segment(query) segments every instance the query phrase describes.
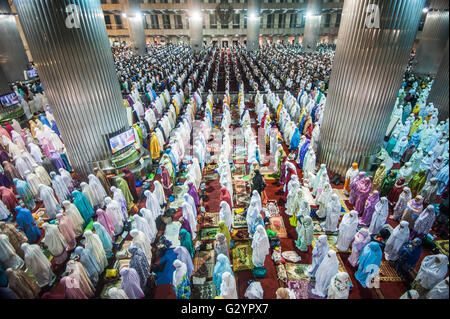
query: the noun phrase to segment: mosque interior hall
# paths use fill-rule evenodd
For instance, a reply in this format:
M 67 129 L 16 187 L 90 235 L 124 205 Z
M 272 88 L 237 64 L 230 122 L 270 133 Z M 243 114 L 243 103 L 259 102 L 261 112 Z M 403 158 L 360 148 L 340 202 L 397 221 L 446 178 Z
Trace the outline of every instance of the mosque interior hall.
M 0 0 L 0 299 L 324 299 L 432 299 L 449 299 L 449 0 Z

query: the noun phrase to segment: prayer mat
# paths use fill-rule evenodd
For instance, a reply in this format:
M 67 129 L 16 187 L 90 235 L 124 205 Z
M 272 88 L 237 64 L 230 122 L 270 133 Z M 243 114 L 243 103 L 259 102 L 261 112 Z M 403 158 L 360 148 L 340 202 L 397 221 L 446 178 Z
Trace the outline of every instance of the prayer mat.
M 435 242 L 439 250 L 448 257 L 449 255 L 449 240 L 438 240 Z
M 272 166 L 264 166 L 260 168 L 260 173 L 264 175 L 265 176 L 270 175 L 275 173 L 275 172 Z
M 119 271 L 119 272 L 124 268 L 128 268 L 131 260 L 131 258 L 129 259 L 123 259 L 116 261 L 115 265 L 114 263 L 114 268 L 118 269 Z
M 285 251 L 280 255 L 282 255 L 284 259 L 290 262 L 295 263 L 299 263 L 297 262 L 301 261 L 301 257 L 296 253 L 298 252 L 292 251 Z
M 201 277 L 212 278 L 213 276 L 214 267 L 215 263 L 214 256 L 214 250 L 210 250 L 206 251 L 196 251 L 193 259 L 194 271 L 193 275 L 197 277 Z
M 329 248 L 330 249 L 335 251 L 336 252 L 340 252 L 336 247 L 337 240 L 338 236 L 332 235 L 327 235 L 327 240 Z M 313 241 L 311 246 L 314 248 L 315 244 L 315 241 L 318 239 L 319 235 L 320 234 L 314 233 L 314 238 L 315 240 Z M 352 253 L 351 252 L 351 247 L 349 247 L 349 248 L 346 252 Z
M 379 277 L 380 281 L 391 282 L 403 282 L 402 278 L 398 275 L 394 268 L 392 267 L 388 261 L 387 261 L 382 260 L 380 266 L 380 270 Z
M 276 177 L 272 174 L 268 173 L 269 174 L 262 174 L 264 177 L 264 179 L 269 180 L 276 180 L 280 179 Z
M 278 205 L 276 201 L 271 200 L 267 202 L 266 209 L 266 216 L 270 218 L 273 217 L 280 216 Z
M 209 281 L 204 284 L 200 285 L 193 285 L 190 299 L 214 299 L 217 295 L 216 287 L 213 281 Z
M 217 173 L 207 173 L 204 177 L 203 179 L 206 181 L 208 181 L 215 180 L 219 178 L 219 174 Z
M 235 194 L 235 206 L 240 207 L 248 207 L 248 206 L 250 203 L 250 198 L 249 194 L 245 193 L 241 193 L 239 194 Z
M 338 271 L 340 272 L 344 272 L 349 273 L 346 269 L 343 261 L 342 260 L 341 256 L 338 254 L 337 253 L 337 258 L 339 262 L 339 266 Z M 352 285 L 353 285 L 352 281 L 351 280 L 350 276 L 349 275 L 349 280 Z
M 237 175 L 245 175 L 246 173 L 246 168 L 245 164 L 235 164 L 235 171 L 234 169 L 233 176 L 234 174 Z
M 287 287 L 295 293 L 296 299 L 324 299 L 320 297 L 313 294 L 312 290 L 315 286 L 313 282 L 309 281 L 302 281 L 292 280 L 287 283 Z
M 244 227 L 246 228 L 237 229 L 233 229 L 233 230 L 230 235 L 233 240 L 246 240 L 250 239 L 249 236 L 247 226 Z
M 318 235 L 322 235 L 325 234 L 325 229 L 319 224 L 322 223 L 316 220 L 314 220 L 313 223 L 313 233 Z
M 217 170 L 218 164 L 209 164 L 211 165 L 207 165 L 206 170 L 208 172 L 213 172 L 216 168 Z
M 233 183 L 234 185 L 234 194 L 245 193 L 247 193 L 247 187 L 245 181 L 239 180 L 238 180 Z
M 169 247 L 176 247 L 180 245 L 179 235 L 179 231 L 181 227 L 181 223 L 177 221 L 176 221 L 166 225 L 166 226 L 164 234 L 167 240 L 171 241 L 172 245 Z
M 131 254 L 128 250 L 129 247 L 131 246 L 132 242 L 131 240 L 126 240 L 123 244 L 121 248 L 116 254 L 116 258 L 119 259 L 126 259 L 131 258 Z
M 348 196 L 347 196 L 343 193 L 343 189 L 341 189 L 333 188 L 333 193 L 337 195 L 338 195 L 339 199 L 342 201 L 348 200 Z
M 121 280 L 119 279 L 113 282 L 105 284 L 100 296 L 100 299 L 111 299 L 108 294 L 108 292 L 111 288 L 115 287 L 116 288 L 121 289 Z
M 206 213 L 204 216 L 204 221 L 202 224 L 202 228 L 217 228 L 220 220 L 220 216 L 219 213 Z
M 285 265 L 286 270 L 289 282 L 290 281 L 292 280 L 297 281 L 314 281 L 314 279 L 307 276 L 306 271 L 307 267 L 311 265 L 307 264 L 298 264 L 286 262 Z
M 287 238 L 287 232 L 282 216 L 275 216 L 269 218 L 270 222 L 270 229 L 276 232 L 278 237 L 281 238 Z
M 202 228 L 199 233 L 199 240 L 203 241 L 208 240 L 215 240 L 215 237 L 219 229 L 217 228 Z
M 254 266 L 252 262 L 252 254 L 251 241 L 242 241 L 236 242 L 234 248 L 232 249 L 233 269 L 234 272 L 249 270 L 253 269 Z
M 248 227 L 247 222 L 245 216 L 242 215 L 244 214 L 235 214 L 237 213 L 233 214 L 233 229 L 237 229 L 246 228 Z

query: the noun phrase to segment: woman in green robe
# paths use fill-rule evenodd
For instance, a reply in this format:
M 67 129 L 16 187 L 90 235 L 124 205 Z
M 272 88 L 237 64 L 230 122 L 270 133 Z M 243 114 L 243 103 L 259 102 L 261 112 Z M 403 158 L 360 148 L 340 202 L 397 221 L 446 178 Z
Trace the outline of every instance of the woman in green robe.
M 408 187 L 411 189 L 412 197 L 414 198 L 420 191 L 424 186 L 426 182 L 426 170 L 421 170 L 413 176 L 412 180 L 408 183 Z
M 191 234 L 185 229 L 181 229 L 179 233 L 180 241 L 180 245 L 186 248 L 190 254 L 192 259 L 194 256 L 194 249 Z
M 92 216 L 94 212 L 94 211 L 90 203 L 84 194 L 76 190 L 72 192 L 73 200 L 73 204 L 76 206 L 80 213 L 84 221 L 83 228 L 85 228 L 92 220 Z
M 395 183 L 397 179 L 397 171 L 390 171 L 385 177 L 381 186 L 380 193 L 380 198 L 386 196 L 389 192 L 392 187 Z
M 229 248 L 230 246 L 231 237 L 228 228 L 225 223 L 224 221 L 220 221 L 218 225 L 219 227 L 218 233 L 222 233 L 227 239 L 228 245 Z
M 117 187 L 123 192 L 125 199 L 127 203 L 127 210 L 130 210 L 133 206 L 134 202 L 133 201 L 133 197 L 129 189 L 128 184 L 123 178 L 119 177 L 115 179 L 117 180 L 116 181 Z

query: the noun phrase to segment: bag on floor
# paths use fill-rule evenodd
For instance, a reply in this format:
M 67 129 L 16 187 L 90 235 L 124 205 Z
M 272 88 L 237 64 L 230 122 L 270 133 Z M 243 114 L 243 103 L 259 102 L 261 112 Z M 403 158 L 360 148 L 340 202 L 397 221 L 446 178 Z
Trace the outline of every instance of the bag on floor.
M 257 267 L 253 268 L 253 276 L 256 278 L 265 278 L 267 273 L 267 269 L 263 267 Z

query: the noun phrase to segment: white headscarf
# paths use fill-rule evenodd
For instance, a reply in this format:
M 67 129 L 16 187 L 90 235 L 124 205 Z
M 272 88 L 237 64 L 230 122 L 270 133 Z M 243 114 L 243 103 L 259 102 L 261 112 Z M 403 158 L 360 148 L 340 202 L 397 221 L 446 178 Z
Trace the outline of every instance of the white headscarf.
M 430 289 L 432 288 L 443 279 L 444 279 L 448 269 L 448 257 L 442 254 L 432 255 L 427 256 L 423 259 L 421 264 L 420 269 L 415 279 L 420 281 L 421 286 L 426 289 Z M 436 259 L 439 261 L 437 263 Z
M 398 259 L 398 253 L 404 243 L 408 241 L 410 233 L 408 221 L 401 221 L 399 225 L 395 228 L 387 241 L 384 251 L 386 260 L 390 261 L 394 261 Z
M 321 297 L 325 297 L 332 277 L 338 273 L 339 263 L 335 251 L 329 250 L 322 261 L 316 273 L 315 280 L 315 288 L 311 291 L 316 295 Z
M 269 254 L 270 245 L 267 234 L 265 229 L 262 225 L 258 225 L 254 234 L 252 242 L 252 260 L 255 267 L 263 267 L 266 255 Z
M 228 203 L 224 201 L 223 200 L 220 204 L 220 208 L 221 207 L 219 215 L 220 221 L 224 221 L 227 226 L 229 230 L 231 230 L 232 222 L 232 213 Z
M 24 264 L 24 262 L 22 258 L 16 254 L 15 250 L 13 247 L 10 243 L 8 237 L 4 234 L 0 234 L 0 261 L 3 266 L 5 270 L 9 268 L 17 269 L 21 269 Z
M 86 197 L 90 203 L 92 207 L 96 207 L 95 206 L 100 204 L 101 203 L 97 203 L 96 198 L 90 185 L 85 182 L 82 182 L 80 185 L 81 189 L 82 187 L 82 192 Z
M 135 221 L 136 225 L 136 229 L 141 230 L 139 231 L 143 232 L 147 239 L 152 244 L 156 236 L 156 234 L 152 228 L 148 223 L 147 219 L 136 214 L 136 215 L 133 216 L 133 220 Z M 145 214 L 144 212 L 143 215 Z
M 146 198 L 146 203 L 145 205 L 146 209 L 150 210 L 155 218 L 159 216 L 161 213 L 161 209 L 159 203 L 159 201 L 155 195 L 150 190 L 146 190 L 145 192 L 144 190 L 144 195 Z
M 42 241 L 48 248 L 49 252 L 54 256 L 59 256 L 65 251 L 65 247 L 67 247 L 67 242 L 63 236 L 60 232 L 57 225 L 51 224 L 45 222 L 42 227 L 45 232 L 45 236 Z
M 197 236 L 196 234 L 197 226 L 197 221 L 191 206 L 189 203 L 185 202 L 182 205 L 182 214 L 183 218 L 187 220 L 189 223 L 191 230 L 192 239 L 194 240 Z
M 41 184 L 39 186 L 40 198 L 44 203 L 48 217 L 52 219 L 56 218 L 56 214 L 61 213 L 64 211 L 62 209 L 59 205 L 55 197 L 54 196 L 54 192 L 52 188 L 48 186 Z
M 382 227 L 385 223 L 389 213 L 388 201 L 386 197 L 382 197 L 379 202 L 375 205 L 375 210 L 372 216 L 371 222 L 369 226 L 369 232 L 372 234 L 378 234 Z
M 255 201 L 257 205 L 256 206 L 259 212 L 262 210 L 262 203 L 260 193 L 259 195 L 258 191 L 254 190 L 252 193 L 251 200 L 251 202 Z
M 93 192 L 94 198 L 95 198 L 95 202 L 100 205 L 103 206 L 104 202 L 104 198 L 108 196 L 104 188 L 99 179 L 94 175 L 89 173 L 88 177 L 89 181 L 89 185 Z
M 345 214 L 339 226 L 339 233 L 337 242 L 336 246 L 339 251 L 347 251 L 351 242 L 355 235 L 357 231 L 358 221 L 358 211 L 352 210 Z
M 133 246 L 141 248 L 142 250 L 145 254 L 148 260 L 151 261 L 152 257 L 152 254 L 151 247 L 150 243 L 143 232 L 137 229 L 134 229 L 130 231 L 131 238 L 132 237 L 133 238 L 132 245 Z
M 101 269 L 105 269 L 108 265 L 108 260 L 107 262 L 106 254 L 101 241 L 98 235 L 89 230 L 88 230 L 86 231 L 85 231 L 83 236 L 86 240 L 85 244 L 85 248 L 89 249 L 89 250 L 92 254 L 96 260 Z
M 436 285 L 429 291 L 427 295 L 427 299 L 447 299 L 448 301 L 449 295 L 449 277 L 447 277 Z
M 220 289 L 220 296 L 224 298 L 225 299 L 238 299 L 236 285 L 235 278 L 228 272 L 224 272 L 222 275 L 222 281 Z
M 47 285 L 50 281 L 53 274 L 51 269 L 51 265 L 49 261 L 42 252 L 39 246 L 35 244 L 31 245 L 27 243 L 22 243 L 21 248 L 24 253 L 24 257 L 25 263 L 27 267 L 36 279 L 39 286 L 42 287 Z
M 334 194 L 331 196 L 331 200 L 327 205 L 326 220 L 326 224 L 325 229 L 328 231 L 335 232 L 337 229 L 337 227 L 339 220 L 341 208 L 341 204 L 338 195 Z
M 153 182 L 154 188 L 154 189 L 153 193 L 157 195 L 156 196 L 158 199 L 160 205 L 162 205 L 166 203 L 166 200 L 164 190 L 162 184 L 158 181 L 157 180 Z
M 63 207 L 64 205 L 65 211 L 65 215 L 69 218 L 72 225 L 74 231 L 77 236 L 81 235 L 83 231 L 83 229 L 82 225 L 84 224 L 84 220 L 81 215 L 77 207 L 72 203 L 66 200 L 62 202 Z
M 111 300 L 112 299 L 129 299 L 125 292 L 121 289 L 119 288 L 113 287 L 108 290 L 108 294 Z
M 173 273 L 173 279 L 172 283 L 176 288 L 182 282 L 184 277 L 187 273 L 187 268 L 186 264 L 181 261 L 177 259 L 173 262 L 173 266 L 175 267 L 175 271 Z

